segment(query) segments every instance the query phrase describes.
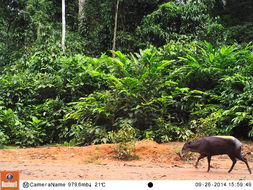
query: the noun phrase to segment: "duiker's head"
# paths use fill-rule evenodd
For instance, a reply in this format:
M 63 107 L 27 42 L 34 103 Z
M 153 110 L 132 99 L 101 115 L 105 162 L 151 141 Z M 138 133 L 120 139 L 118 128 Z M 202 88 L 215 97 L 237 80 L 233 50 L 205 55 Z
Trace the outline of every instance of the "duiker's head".
M 182 149 L 180 156 L 182 157 L 186 155 L 190 150 L 191 152 L 191 147 L 192 141 L 187 141 L 189 142 L 185 143 Z

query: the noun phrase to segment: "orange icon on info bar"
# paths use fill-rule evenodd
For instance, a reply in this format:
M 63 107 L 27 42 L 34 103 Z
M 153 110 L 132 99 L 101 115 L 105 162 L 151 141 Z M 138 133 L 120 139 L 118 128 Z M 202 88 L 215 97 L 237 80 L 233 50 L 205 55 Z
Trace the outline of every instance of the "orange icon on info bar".
M 0 171 L 1 175 L 0 176 L 1 177 L 0 180 L 1 181 L 0 186 L 0 190 L 19 190 L 19 172 L 17 171 Z

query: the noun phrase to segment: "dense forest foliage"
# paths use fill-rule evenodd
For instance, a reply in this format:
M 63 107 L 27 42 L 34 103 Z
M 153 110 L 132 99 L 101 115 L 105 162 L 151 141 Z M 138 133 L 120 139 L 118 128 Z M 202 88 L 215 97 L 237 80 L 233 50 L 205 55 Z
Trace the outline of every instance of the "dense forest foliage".
M 65 52 L 62 48 L 62 0 L 1 0 L 0 6 L 0 144 L 15 144 L 23 146 L 35 146 L 44 144 L 69 142 L 82 144 L 115 142 L 117 135 L 132 136 L 136 139 L 150 139 L 161 142 L 194 138 L 211 135 L 233 135 L 240 138 L 249 139 L 253 138 L 253 45 L 253 2 L 249 0 L 184 0 L 180 1 L 164 0 L 103 0 L 98 2 L 91 0 L 69 0 L 65 2 L 66 16 L 66 35 Z M 113 45 L 117 48 L 112 52 Z

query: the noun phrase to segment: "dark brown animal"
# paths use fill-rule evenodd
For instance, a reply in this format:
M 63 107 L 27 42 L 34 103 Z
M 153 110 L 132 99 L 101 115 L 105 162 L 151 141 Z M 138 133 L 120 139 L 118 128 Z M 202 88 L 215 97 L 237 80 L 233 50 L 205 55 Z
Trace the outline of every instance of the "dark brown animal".
M 231 167 L 229 171 L 227 172 L 231 172 L 233 168 L 237 161 L 236 158 L 244 162 L 247 166 L 248 170 L 251 175 L 251 170 L 246 159 L 242 156 L 241 151 L 241 143 L 239 140 L 232 136 L 211 136 L 209 137 L 204 137 L 196 141 L 190 141 L 184 144 L 180 156 L 181 157 L 185 156 L 189 151 L 193 152 L 197 152 L 201 154 L 200 155 L 196 162 L 195 167 L 197 168 L 199 160 L 203 158 L 207 157 L 208 161 L 208 168 L 207 172 L 211 171 L 210 170 L 210 167 L 211 157 L 215 155 L 218 155 L 227 154 L 229 157 L 233 162 Z

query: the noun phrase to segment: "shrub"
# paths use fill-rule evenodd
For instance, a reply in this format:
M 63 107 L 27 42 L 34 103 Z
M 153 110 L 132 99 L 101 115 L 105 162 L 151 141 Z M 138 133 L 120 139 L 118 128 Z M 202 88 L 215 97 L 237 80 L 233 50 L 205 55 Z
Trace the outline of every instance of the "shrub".
M 131 121 L 127 120 L 122 120 L 124 121 L 120 121 L 119 125 L 120 129 L 117 132 L 113 131 L 110 134 L 110 136 L 112 140 L 112 142 L 117 143 L 115 150 L 116 154 L 115 153 L 114 157 L 123 160 L 129 160 L 138 159 L 139 157 L 135 152 L 135 143 L 136 133 L 134 128 L 130 125 Z
M 252 120 L 252 87 L 253 79 L 252 74 L 253 66 L 252 45 L 242 46 L 237 44 L 229 45 L 215 46 L 205 41 L 188 43 L 179 41 L 172 41 L 161 48 L 151 47 L 134 54 L 124 55 L 119 51 L 115 52 L 116 57 L 112 58 L 104 55 L 98 58 L 77 55 L 69 57 L 56 55 L 51 52 L 42 51 L 19 60 L 14 64 L 6 66 L 1 72 L 0 81 L 0 134 L 2 138 L 1 142 L 8 144 L 19 144 L 23 146 L 33 146 L 49 143 L 70 142 L 73 138 L 76 143 L 84 144 L 113 142 L 110 133 L 122 133 L 120 126 L 126 123 L 135 131 L 135 139 L 142 139 L 147 138 L 162 142 L 177 140 L 185 140 L 192 137 L 194 131 L 199 135 L 211 135 L 216 133 L 241 135 L 244 139 L 253 135 Z

